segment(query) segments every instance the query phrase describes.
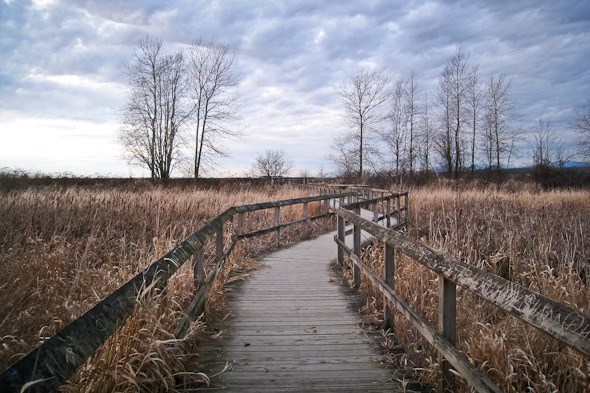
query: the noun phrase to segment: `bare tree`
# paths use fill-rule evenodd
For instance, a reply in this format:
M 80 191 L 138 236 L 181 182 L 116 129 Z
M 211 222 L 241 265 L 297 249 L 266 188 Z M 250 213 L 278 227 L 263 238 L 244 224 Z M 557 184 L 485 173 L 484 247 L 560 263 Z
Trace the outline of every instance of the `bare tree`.
M 515 104 L 509 93 L 511 82 L 502 74 L 497 77 L 491 74 L 487 88 L 486 106 L 485 113 L 486 131 L 485 142 L 489 168 L 493 166 L 492 162 L 495 161 L 495 168 L 500 169 L 503 158 L 509 161 L 517 141 L 521 138 L 519 130 L 513 127 L 512 123 L 516 118 L 514 111 Z
M 407 159 L 408 161 L 410 174 L 412 174 L 414 170 L 416 158 L 416 148 L 415 144 L 416 136 L 416 125 L 421 112 L 420 104 L 418 101 L 419 89 L 416 81 L 414 72 L 412 71 L 410 76 L 407 81 L 407 86 L 405 90 L 405 108 L 407 123 L 407 142 L 408 152 Z
M 404 165 L 404 158 L 406 139 L 406 129 L 408 121 L 408 114 L 406 108 L 407 82 L 403 80 L 397 80 L 394 84 L 389 94 L 389 110 L 387 114 L 388 125 L 381 131 L 381 138 L 387 147 L 387 158 L 391 157 L 391 167 L 397 174 Z
M 544 165 L 548 166 L 558 161 L 560 153 L 564 148 L 564 141 L 559 137 L 554 129 L 549 122 L 541 118 L 533 128 L 531 129 L 532 139 L 529 143 L 532 150 L 533 165 Z
M 423 109 L 420 120 L 420 130 L 419 135 L 420 147 L 419 151 L 422 158 L 422 167 L 428 176 L 432 163 L 431 152 L 435 131 L 432 122 L 427 95 L 424 93 L 424 101 Z
M 131 63 L 125 70 L 129 92 L 128 102 L 123 109 L 123 124 L 119 132 L 119 138 L 122 143 L 129 161 L 147 167 L 150 171 L 152 178 L 169 178 L 180 157 L 179 137 L 191 111 L 185 105 L 186 92 L 185 65 L 182 53 L 164 54 L 162 50 L 162 40 L 146 38 L 141 40 Z
M 263 154 L 258 154 L 253 164 L 252 169 L 254 174 L 263 177 L 269 177 L 269 178 L 282 176 L 286 176 L 292 168 L 292 162 L 290 158 L 288 158 L 285 152 L 281 150 L 268 150 Z
M 346 176 L 358 173 L 359 164 L 358 159 L 359 159 L 357 147 L 358 143 L 355 133 L 346 133 L 344 134 L 340 134 L 334 137 L 332 142 L 331 151 L 329 155 L 329 159 L 335 167 L 337 173 Z
M 235 119 L 235 115 L 237 108 L 237 96 L 234 91 L 239 80 L 235 72 L 235 68 L 237 57 L 226 45 L 211 41 L 206 43 L 201 39 L 197 39 L 191 45 L 189 66 L 194 105 L 195 127 L 193 171 L 195 179 L 201 175 L 204 164 L 213 162 L 216 157 L 224 156 L 222 140 L 227 137 L 236 136 L 241 132 L 229 127 L 230 121 Z
M 587 158 L 590 158 L 590 97 L 585 106 L 578 107 L 574 109 L 574 118 L 570 124 L 571 128 L 577 131 L 578 135 L 578 144 L 581 155 Z
M 374 126 L 384 118 L 381 111 L 387 99 L 387 93 L 388 77 L 383 73 L 364 69 L 354 75 L 352 75 L 346 83 L 340 87 L 339 91 L 345 110 L 345 116 L 354 128 L 358 138 L 358 166 L 359 176 L 363 174 L 363 165 L 366 158 L 365 153 L 369 150 L 367 144 L 367 135 L 374 130 Z
M 445 168 L 449 175 L 453 174 L 455 178 L 459 177 L 464 165 L 465 147 L 464 128 L 469 119 L 467 101 L 470 78 L 469 56 L 462 48 L 458 48 L 448 61 L 439 79 L 437 95 L 440 109 L 441 133 L 438 139 L 438 150 L 442 157 Z
M 470 145 L 471 163 L 470 168 L 472 175 L 475 170 L 476 142 L 478 138 L 477 137 L 477 130 L 479 130 L 481 114 L 485 97 L 484 91 L 479 81 L 479 66 L 474 66 L 469 75 L 467 94 L 467 103 L 469 111 L 469 123 L 471 127 L 471 147 Z

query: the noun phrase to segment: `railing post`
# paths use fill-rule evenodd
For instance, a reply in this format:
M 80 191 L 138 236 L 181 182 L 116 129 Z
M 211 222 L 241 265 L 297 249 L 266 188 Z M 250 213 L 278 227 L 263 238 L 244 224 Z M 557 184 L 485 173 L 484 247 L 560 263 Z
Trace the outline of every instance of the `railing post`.
M 216 262 L 220 261 L 224 253 L 224 227 L 223 223 L 221 223 L 217 231 L 216 240 L 216 258 L 215 262 Z
M 276 207 L 275 210 L 275 226 L 279 226 L 281 222 L 280 217 L 280 207 Z M 280 228 L 277 228 L 275 234 L 275 247 L 278 248 L 279 248 L 280 244 Z
M 239 212 L 237 216 L 236 237 L 237 236 L 239 236 L 242 232 L 244 228 L 244 214 L 243 212 Z
M 438 319 L 439 331 L 443 337 L 447 339 L 453 346 L 456 344 L 456 284 L 447 279 L 440 274 L 438 278 L 439 284 L 439 311 Z M 440 392 L 453 392 L 455 387 L 454 374 L 450 371 L 451 367 L 446 359 L 439 355 L 442 374 L 440 385 Z
M 404 228 L 406 228 L 406 230 L 408 226 L 409 208 L 409 202 L 408 195 L 407 191 L 404 195 L 405 196 L 405 200 L 404 223 Z
M 378 211 L 379 201 L 375 201 L 373 204 L 373 220 L 376 224 L 378 221 Z M 375 197 L 375 193 L 372 192 L 371 198 L 373 198 Z
M 394 284 L 395 276 L 394 278 L 395 260 L 395 251 L 394 247 L 386 243 L 385 244 L 385 261 L 384 268 L 385 282 L 390 288 L 394 289 Z M 384 328 L 385 330 L 389 329 L 392 333 L 394 330 L 394 318 L 393 311 L 388 302 L 385 296 L 383 296 L 384 310 Z
M 397 193 L 396 200 L 396 220 L 397 220 L 396 225 L 399 229 L 401 226 L 401 200 L 400 202 L 401 194 L 399 193 Z
M 304 236 L 307 237 L 309 236 L 310 229 L 309 212 L 309 207 L 308 202 L 304 202 L 303 205 L 303 211 L 304 219 L 306 222 L 304 225 L 304 232 L 305 230 Z
M 339 215 L 337 215 L 337 232 L 338 240 L 342 242 L 343 243 L 345 243 L 345 222 L 344 218 Z M 339 245 L 338 244 L 337 253 L 337 258 L 338 266 L 342 267 L 344 262 L 344 252 L 343 248 Z
M 353 230 L 353 251 L 356 256 L 360 258 L 361 256 L 361 231 L 360 226 L 354 225 Z M 357 265 L 353 263 L 353 288 L 359 289 L 361 282 L 361 274 L 360 269 Z M 355 213 L 360 215 L 360 208 L 355 208 Z
M 390 228 L 391 226 L 391 199 L 389 196 L 386 201 L 386 224 L 387 228 Z
M 194 278 L 195 290 L 198 290 L 201 286 L 204 279 L 204 256 L 203 249 L 202 247 L 198 250 L 197 250 L 194 256 L 194 262 L 193 266 Z

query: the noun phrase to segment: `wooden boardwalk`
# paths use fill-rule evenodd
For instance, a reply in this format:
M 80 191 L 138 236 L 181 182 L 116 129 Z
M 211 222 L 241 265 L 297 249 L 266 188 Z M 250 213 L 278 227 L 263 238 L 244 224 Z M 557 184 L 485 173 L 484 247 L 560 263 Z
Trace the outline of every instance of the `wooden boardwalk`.
M 274 252 L 262 259 L 263 268 L 254 272 L 252 277 L 231 293 L 229 303 L 230 317 L 225 320 L 221 338 L 202 346 L 200 363 L 209 376 L 217 374 L 227 362 L 233 363 L 232 369 L 214 378 L 210 388 L 244 392 L 264 391 L 281 392 L 293 391 L 350 392 L 383 392 L 402 391 L 401 383 L 394 378 L 396 371 L 380 364 L 378 348 L 357 324 L 361 316 L 352 306 L 354 297 L 349 289 L 340 285 L 338 276 L 329 268 L 336 255 L 336 246 L 333 240 L 334 232 Z

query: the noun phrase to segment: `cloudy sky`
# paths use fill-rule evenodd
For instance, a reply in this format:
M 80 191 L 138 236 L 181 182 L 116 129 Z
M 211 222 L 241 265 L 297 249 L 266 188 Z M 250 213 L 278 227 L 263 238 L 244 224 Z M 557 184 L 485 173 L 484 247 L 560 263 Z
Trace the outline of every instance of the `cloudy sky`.
M 523 126 L 531 126 L 541 115 L 568 136 L 567 126 L 573 106 L 583 105 L 590 94 L 590 2 L 586 0 L 453 1 L 369 0 L 357 1 L 201 0 L 0 0 L 0 166 L 48 173 L 69 172 L 80 175 L 141 176 L 144 172 L 125 163 L 116 135 L 126 91 L 121 69 L 130 62 L 134 48 L 145 35 L 160 37 L 168 47 L 188 44 L 197 36 L 226 43 L 239 54 L 240 92 L 244 102 L 238 127 L 246 131 L 242 139 L 226 143 L 231 157 L 220 161 L 220 169 L 211 175 L 239 175 L 249 168 L 257 153 L 269 148 L 280 148 L 294 159 L 295 174 L 303 169 L 315 175 L 320 167 L 329 170 L 328 156 L 332 137 L 344 129 L 337 88 L 349 75 L 364 67 L 387 71 L 394 79 L 407 77 L 413 69 L 423 92 L 431 92 L 449 56 L 461 45 L 485 77 L 493 73 L 504 73 L 512 79 L 512 91 Z

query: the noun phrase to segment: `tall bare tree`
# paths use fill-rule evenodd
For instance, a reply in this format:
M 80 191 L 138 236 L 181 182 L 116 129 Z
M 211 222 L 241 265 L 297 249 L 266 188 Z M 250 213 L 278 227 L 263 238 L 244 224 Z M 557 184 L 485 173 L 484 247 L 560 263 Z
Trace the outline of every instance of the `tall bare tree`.
M 339 90 L 339 94 L 342 100 L 345 111 L 345 117 L 355 129 L 355 133 L 358 137 L 358 167 L 359 175 L 362 176 L 364 168 L 363 166 L 366 159 L 365 154 L 369 149 L 367 143 L 368 135 L 383 118 L 382 110 L 387 98 L 388 77 L 383 73 L 364 69 L 351 76 L 346 83 L 341 86 Z
M 481 114 L 485 97 L 484 91 L 479 80 L 479 66 L 474 66 L 469 74 L 467 94 L 467 102 L 469 113 L 469 123 L 471 130 L 470 138 L 471 138 L 470 148 L 471 162 L 470 169 L 472 174 L 475 172 L 476 143 L 478 138 L 477 132 L 480 126 Z
M 495 168 L 500 169 L 502 165 L 502 160 L 505 158 L 507 165 L 510 159 L 517 141 L 521 138 L 521 132 L 511 124 L 516 118 L 514 111 L 515 103 L 510 94 L 511 81 L 503 74 L 496 76 L 492 74 L 489 80 L 486 93 L 486 107 L 485 112 L 486 132 L 485 143 L 487 152 L 489 168 L 491 168 L 492 160 L 495 161 Z
M 217 157 L 224 155 L 222 139 L 229 137 L 239 135 L 239 131 L 232 129 L 229 125 L 235 118 L 237 107 L 237 95 L 234 90 L 240 80 L 235 71 L 237 56 L 224 44 L 211 41 L 207 42 L 197 38 L 191 45 L 190 52 L 189 68 L 194 104 L 195 127 L 194 136 L 194 156 L 193 165 L 194 177 L 198 178 L 201 174 L 205 163 L 210 163 Z
M 286 176 L 292 168 L 292 161 L 283 150 L 266 150 L 265 154 L 258 154 L 252 166 L 252 169 L 255 175 L 272 178 L 273 177 Z
M 550 122 L 540 118 L 535 126 L 531 130 L 532 137 L 529 143 L 532 150 L 532 159 L 534 165 L 550 165 L 557 162 L 561 151 L 563 150 L 564 144 L 563 140 L 558 135 L 554 128 L 551 126 Z
M 442 74 L 437 85 L 436 95 L 439 112 L 438 110 L 439 133 L 436 137 L 435 142 L 435 147 L 441 158 L 441 164 L 448 176 L 452 176 L 453 170 L 454 134 L 452 124 L 452 102 L 450 80 L 445 74 Z
M 587 158 L 590 158 L 590 97 L 585 106 L 578 107 L 574 109 L 574 117 L 570 124 L 571 127 L 578 132 L 578 144 L 581 155 Z
M 128 102 L 123 109 L 123 124 L 119 133 L 119 138 L 123 145 L 129 162 L 148 167 L 152 178 L 169 178 L 179 158 L 180 152 L 179 138 L 183 128 L 191 112 L 185 101 L 187 89 L 184 57 L 181 52 L 170 54 L 163 53 L 161 40 L 146 38 L 141 40 L 130 64 L 125 70 L 129 92 Z
M 419 88 L 413 71 L 412 71 L 407 81 L 407 86 L 405 90 L 405 108 L 407 123 L 407 145 L 408 149 L 407 162 L 408 160 L 410 174 L 413 173 L 416 159 L 416 128 L 420 114 L 421 108 L 418 97 L 419 95 Z
M 468 54 L 464 52 L 462 48 L 458 48 L 449 58 L 446 65 L 439 78 L 437 89 L 437 97 L 440 119 L 440 133 L 437 139 L 436 147 L 441 156 L 443 165 L 448 175 L 458 178 L 463 168 L 466 142 L 464 136 L 465 126 L 469 119 L 467 101 L 467 95 L 469 87 L 470 67 L 470 59 Z
M 357 135 L 353 132 L 336 135 L 333 139 L 329 159 L 335 167 L 336 171 L 339 175 L 349 176 L 358 173 L 358 169 L 359 165 L 358 160 L 359 159 L 357 147 L 358 146 Z
M 431 115 L 427 95 L 424 93 L 423 109 L 420 118 L 420 126 L 419 139 L 420 143 L 419 148 L 420 154 L 422 158 L 422 168 L 428 176 L 431 166 L 432 168 L 432 159 L 431 154 L 435 131 L 434 126 L 432 123 Z
M 393 85 L 389 94 L 387 118 L 387 125 L 381 130 L 381 137 L 387 149 L 386 159 L 391 158 L 391 168 L 395 173 L 399 173 L 405 163 L 406 128 L 408 124 L 408 114 L 406 106 L 407 88 L 407 81 L 403 80 L 398 80 Z

